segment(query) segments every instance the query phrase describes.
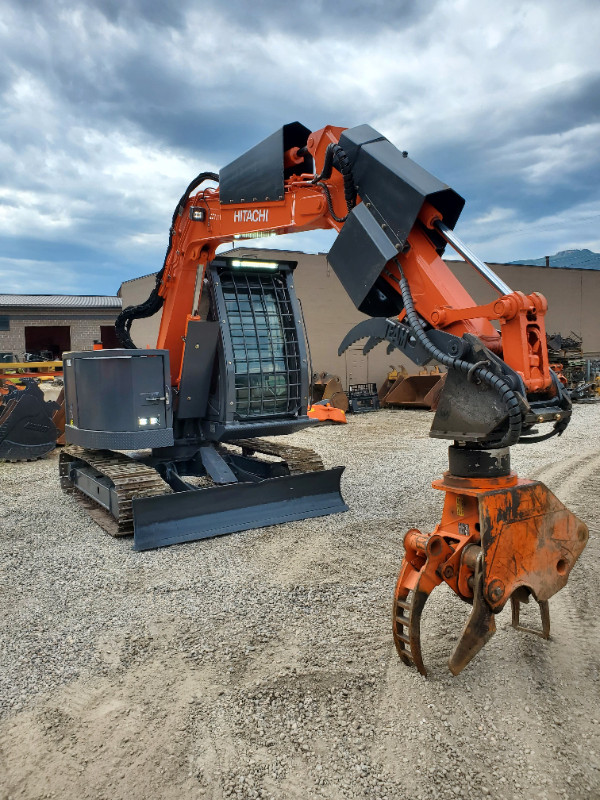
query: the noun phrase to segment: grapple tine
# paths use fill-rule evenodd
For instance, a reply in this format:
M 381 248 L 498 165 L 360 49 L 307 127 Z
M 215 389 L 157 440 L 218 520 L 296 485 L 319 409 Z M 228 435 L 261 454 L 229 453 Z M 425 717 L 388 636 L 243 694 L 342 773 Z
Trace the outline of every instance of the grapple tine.
M 517 630 L 539 636 L 546 640 L 550 638 L 550 614 L 548 601 L 538 602 L 541 616 L 542 626 L 541 630 L 531 628 L 520 625 L 520 601 L 511 595 L 512 626 Z
M 457 676 L 491 638 L 496 630 L 494 614 L 484 598 L 483 593 L 483 581 L 484 575 L 482 554 L 480 554 L 476 563 L 473 587 L 473 607 L 458 643 L 448 663 L 449 668 L 453 675 Z
M 374 349 L 377 345 L 383 341 L 383 339 L 373 336 L 367 340 L 367 341 L 363 347 L 362 353 L 367 356 L 369 352 Z
M 427 676 L 427 671 L 423 662 L 421 645 L 420 626 L 421 615 L 429 594 L 418 590 L 408 592 L 400 587 L 396 587 L 399 592 L 394 598 L 393 619 L 393 635 L 398 655 L 405 664 L 409 665 L 413 664 L 422 675 Z
M 408 665 L 413 664 L 423 676 L 428 675 L 422 657 L 420 621 L 423 609 L 431 591 L 441 582 L 437 569 L 452 551 L 440 536 L 423 534 L 416 529 L 410 529 L 404 538 L 405 554 L 394 594 L 392 625 L 394 640 L 398 654 L 403 662 Z
M 362 321 L 356 325 L 347 333 L 338 349 L 338 356 L 340 356 L 352 345 L 361 339 L 375 337 L 381 341 L 386 337 L 386 333 L 389 324 L 387 319 L 383 318 L 370 318 Z

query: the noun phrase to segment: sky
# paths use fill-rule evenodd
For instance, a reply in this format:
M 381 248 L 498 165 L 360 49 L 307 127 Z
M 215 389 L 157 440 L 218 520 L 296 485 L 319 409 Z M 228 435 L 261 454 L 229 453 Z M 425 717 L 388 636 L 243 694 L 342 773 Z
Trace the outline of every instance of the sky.
M 486 262 L 499 262 L 538 257 L 577 247 L 600 252 L 600 4 L 595 0 L 339 0 L 251 0 L 0 0 L 0 293 L 56 293 L 115 294 L 122 282 L 161 268 L 173 209 L 187 183 L 202 170 L 217 171 L 286 123 L 298 120 L 313 131 L 327 124 L 349 127 L 367 122 L 467 200 L 455 233 Z M 335 236 L 329 231 L 257 240 L 258 245 L 315 252 L 328 250 Z

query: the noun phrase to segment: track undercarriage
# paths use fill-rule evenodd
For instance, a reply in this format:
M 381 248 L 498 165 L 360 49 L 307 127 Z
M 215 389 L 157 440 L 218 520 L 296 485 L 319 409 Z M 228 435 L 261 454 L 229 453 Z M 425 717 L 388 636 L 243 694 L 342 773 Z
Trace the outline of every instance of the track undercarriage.
M 134 535 L 134 549 L 142 550 L 311 517 L 315 517 L 348 510 L 340 494 L 341 467 L 325 470 L 320 458 L 314 451 L 258 439 L 243 439 L 223 445 L 206 444 L 184 459 L 175 460 L 141 452 L 132 456 L 108 450 L 91 450 L 71 445 L 64 448 L 59 459 L 62 490 L 74 493 L 83 502 L 96 522 L 113 536 Z

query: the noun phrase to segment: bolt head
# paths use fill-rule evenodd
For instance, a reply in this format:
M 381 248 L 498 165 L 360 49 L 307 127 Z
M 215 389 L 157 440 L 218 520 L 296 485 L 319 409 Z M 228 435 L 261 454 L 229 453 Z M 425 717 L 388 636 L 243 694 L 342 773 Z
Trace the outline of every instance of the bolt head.
M 490 601 L 494 602 L 498 602 L 503 596 L 505 592 L 505 586 L 502 581 L 498 579 L 495 579 L 490 582 L 488 589 L 488 597 Z

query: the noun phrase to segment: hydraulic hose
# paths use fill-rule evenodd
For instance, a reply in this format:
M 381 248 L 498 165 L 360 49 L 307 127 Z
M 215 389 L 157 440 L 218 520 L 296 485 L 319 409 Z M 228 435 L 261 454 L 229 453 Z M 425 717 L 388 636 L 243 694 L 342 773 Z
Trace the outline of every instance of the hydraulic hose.
M 520 405 L 515 393 L 505 380 L 480 363 L 473 364 L 463 359 L 451 356 L 445 353 L 432 343 L 423 328 L 419 317 L 415 310 L 409 285 L 401 270 L 400 288 L 407 318 L 419 343 L 431 354 L 433 358 L 448 368 L 460 371 L 470 380 L 478 379 L 497 392 L 508 412 L 508 429 L 504 436 L 498 441 L 485 442 L 485 447 L 492 449 L 508 447 L 518 442 L 522 427 L 522 417 Z
M 326 190 L 326 196 L 330 213 L 336 221 L 343 222 L 346 218 L 338 218 L 333 211 L 329 189 L 323 182 L 330 177 L 334 167 L 339 171 L 343 178 L 344 186 L 344 192 L 348 213 L 356 206 L 357 191 L 353 176 L 350 162 L 343 148 L 338 144 L 330 143 L 326 149 L 325 153 L 323 169 L 319 175 L 314 177 L 312 182 L 321 186 Z
M 537 436 L 522 436 L 519 441 L 522 444 L 535 444 L 546 440 L 556 435 L 560 436 L 569 424 L 570 418 L 567 417 L 555 424 L 552 430 L 545 434 Z
M 178 203 L 173 214 L 171 226 L 169 230 L 169 241 L 162 267 L 156 276 L 155 286 L 146 301 L 136 306 L 130 306 L 122 310 L 115 321 L 115 329 L 117 337 L 124 348 L 129 349 L 137 349 L 135 344 L 131 338 L 130 331 L 134 320 L 152 316 L 159 311 L 164 302 L 164 298 L 158 294 L 165 270 L 168 257 L 171 250 L 173 235 L 177 218 L 182 214 L 191 193 L 205 180 L 212 180 L 218 183 L 219 177 L 216 173 L 208 172 L 202 172 L 189 184 Z

